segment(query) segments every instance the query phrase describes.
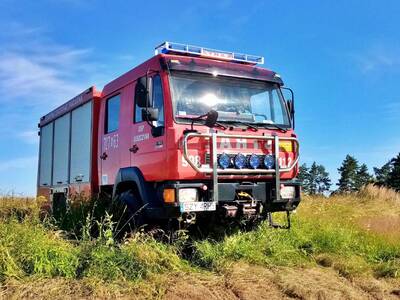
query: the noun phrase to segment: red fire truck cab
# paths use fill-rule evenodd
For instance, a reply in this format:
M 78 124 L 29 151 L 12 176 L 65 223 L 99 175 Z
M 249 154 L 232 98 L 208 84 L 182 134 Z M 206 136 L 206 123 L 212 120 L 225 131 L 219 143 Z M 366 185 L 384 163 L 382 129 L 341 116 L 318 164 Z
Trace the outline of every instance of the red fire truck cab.
M 149 219 L 179 219 L 191 224 L 198 216 L 218 213 L 226 217 L 262 217 L 276 211 L 293 211 L 300 202 L 300 186 L 295 178 L 298 172 L 299 144 L 294 131 L 294 111 L 293 92 L 289 101 L 283 97 L 283 81 L 277 73 L 255 65 L 264 63 L 263 57 L 210 49 L 182 44 L 166 42 L 156 48 L 155 56 L 107 84 L 100 93 L 93 86 L 40 119 L 40 147 L 38 181 L 38 194 L 46 197 L 52 205 L 62 200 L 68 204 L 76 194 L 89 196 L 104 192 L 127 205 L 130 212 L 140 211 Z

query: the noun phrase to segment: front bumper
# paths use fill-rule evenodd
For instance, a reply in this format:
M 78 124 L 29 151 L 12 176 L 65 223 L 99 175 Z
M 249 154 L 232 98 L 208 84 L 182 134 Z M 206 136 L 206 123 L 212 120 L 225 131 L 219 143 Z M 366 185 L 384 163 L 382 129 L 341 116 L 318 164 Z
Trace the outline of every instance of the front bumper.
M 227 205 L 235 205 L 239 202 L 237 196 L 239 192 L 244 192 L 251 195 L 252 200 L 262 205 L 264 212 L 293 211 L 297 207 L 301 200 L 300 195 L 300 183 L 295 180 L 289 181 L 281 181 L 281 184 L 294 187 L 295 191 L 294 197 L 289 199 L 284 199 L 280 196 L 277 200 L 275 186 L 273 182 L 218 182 L 218 194 L 217 211 Z M 199 188 L 200 197 L 200 201 L 214 201 L 212 186 L 211 182 L 169 182 L 159 186 L 157 190 L 161 191 L 165 188 L 175 188 L 178 196 L 178 189 L 183 188 Z M 164 204 L 160 207 L 153 207 L 150 205 L 147 209 L 147 214 L 150 218 L 159 219 L 164 219 L 177 218 L 182 215 L 179 204 L 179 198 L 176 203 Z M 196 214 L 211 214 L 215 212 L 206 211 L 204 212 L 196 212 Z M 200 188 L 205 185 L 211 188 L 206 190 Z M 160 191 L 158 194 L 161 195 Z

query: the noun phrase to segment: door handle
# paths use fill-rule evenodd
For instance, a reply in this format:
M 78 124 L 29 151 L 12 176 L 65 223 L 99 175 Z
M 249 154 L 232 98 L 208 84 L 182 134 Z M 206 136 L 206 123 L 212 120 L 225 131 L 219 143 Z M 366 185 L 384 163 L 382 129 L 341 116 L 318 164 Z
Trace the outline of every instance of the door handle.
M 100 156 L 100 159 L 104 160 L 107 159 L 108 156 L 106 152 L 102 152 L 104 153 Z
M 135 153 L 139 150 L 139 148 L 135 143 L 130 149 L 129 147 L 129 151 Z

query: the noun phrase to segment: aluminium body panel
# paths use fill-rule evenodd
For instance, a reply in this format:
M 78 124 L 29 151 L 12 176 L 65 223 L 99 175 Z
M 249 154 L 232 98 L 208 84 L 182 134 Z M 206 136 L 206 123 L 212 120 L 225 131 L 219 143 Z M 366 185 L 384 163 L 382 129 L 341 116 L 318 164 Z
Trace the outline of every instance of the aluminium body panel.
M 40 129 L 40 142 L 39 165 L 39 176 L 38 182 L 40 186 L 50 186 L 52 183 L 52 160 L 53 130 L 53 123 L 49 123 Z
M 69 183 L 74 183 L 89 182 L 91 178 L 90 174 L 91 162 L 92 136 L 92 100 L 73 110 L 71 114 L 71 143 L 70 148 L 71 152 L 70 159 L 70 170 Z
M 69 184 L 69 157 L 70 135 L 70 113 L 67 113 L 54 121 L 54 129 L 53 152 L 53 172 L 52 185 Z

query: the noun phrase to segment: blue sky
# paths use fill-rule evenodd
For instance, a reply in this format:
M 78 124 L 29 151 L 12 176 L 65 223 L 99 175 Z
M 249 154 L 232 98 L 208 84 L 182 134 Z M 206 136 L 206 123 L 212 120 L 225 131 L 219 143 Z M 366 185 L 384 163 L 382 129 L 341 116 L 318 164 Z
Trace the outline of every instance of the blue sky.
M 192 1 L 133 1 L 59 0 L 18 1 L 1 0 L 0 6 L 0 136 L 2 145 L 0 149 L 0 193 L 34 194 L 36 184 L 38 140 L 36 133 L 38 118 L 94 83 L 99 87 L 151 56 L 155 45 L 165 40 L 187 43 L 265 56 L 265 66 L 281 74 L 287 86 L 295 89 L 297 110 L 297 132 L 301 140 L 301 160 L 309 164 L 314 160 L 326 166 L 333 180 L 337 179 L 337 168 L 347 153 L 354 155 L 359 161 L 367 163 L 371 172 L 373 166 L 380 166 L 400 151 L 400 98 L 398 90 L 400 79 L 400 2 L 396 1 L 310 1 Z

